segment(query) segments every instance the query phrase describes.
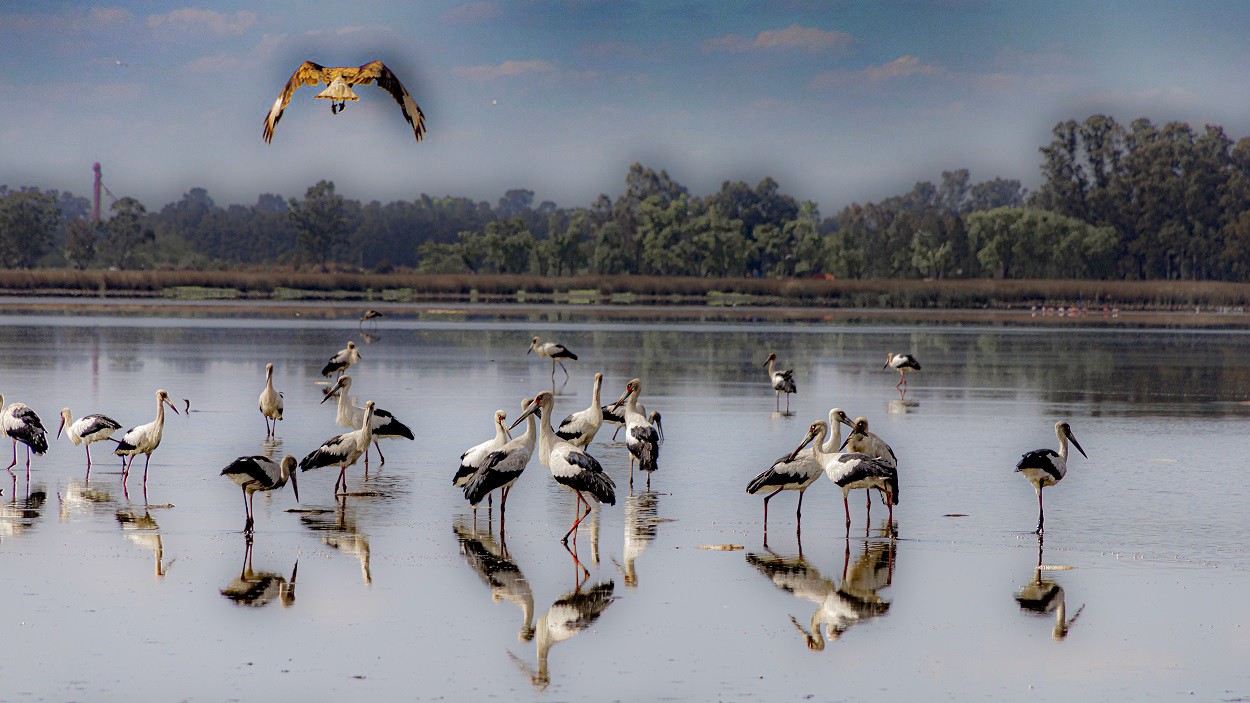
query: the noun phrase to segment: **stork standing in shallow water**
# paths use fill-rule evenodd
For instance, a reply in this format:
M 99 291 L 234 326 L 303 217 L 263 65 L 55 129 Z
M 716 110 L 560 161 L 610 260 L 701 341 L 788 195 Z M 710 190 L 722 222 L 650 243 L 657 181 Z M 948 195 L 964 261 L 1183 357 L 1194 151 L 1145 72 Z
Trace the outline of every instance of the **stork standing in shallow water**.
M 31 451 L 40 456 L 45 454 L 48 448 L 47 433 L 38 415 L 30 408 L 22 403 L 14 403 L 4 406 L 4 398 L 0 394 L 0 406 L 4 407 L 0 414 L 0 427 L 13 443 L 13 460 L 7 468 L 13 479 L 14 493 L 16 489 L 16 476 L 11 469 L 17 465 L 17 445 L 19 441 L 27 447 L 26 458 L 26 477 L 29 484 L 30 455 Z
M 349 341 L 346 348 L 339 351 L 331 357 L 321 372 L 322 376 L 327 378 L 334 373 L 342 373 L 349 367 L 359 362 L 362 358 L 356 348 L 354 341 Z
M 127 431 L 114 451 L 115 455 L 131 457 L 123 471 L 123 486 L 125 491 L 128 474 L 138 453 L 145 453 L 145 463 L 143 479 L 143 489 L 146 500 L 146 483 L 151 454 L 158 448 L 162 440 L 165 417 L 164 409 L 166 405 L 177 414 L 179 413 L 171 401 L 167 392 L 162 389 L 155 393 L 158 407 L 156 419 L 152 422 L 135 427 Z
M 1042 488 L 1054 485 L 1065 477 L 1067 469 L 1068 445 L 1069 439 L 1072 444 L 1083 456 L 1088 457 L 1072 433 L 1069 423 L 1061 421 L 1055 424 L 1055 430 L 1059 443 L 1059 452 L 1046 448 L 1031 451 L 1023 455 L 1016 468 L 1034 487 L 1038 498 L 1039 518 L 1035 532 L 1040 535 L 1044 532 L 1044 517 L 1042 495 Z
M 221 471 L 221 475 L 226 476 L 242 488 L 243 492 L 246 518 L 244 532 L 250 534 L 254 527 L 254 496 L 256 492 L 278 490 L 290 481 L 297 503 L 299 499 L 295 469 L 297 465 L 294 457 L 288 454 L 283 457 L 280 463 L 263 455 L 239 457 Z
M 866 454 L 877 459 L 887 466 L 897 469 L 897 459 L 891 447 L 877 435 L 869 430 L 867 418 L 861 416 L 855 419 L 852 431 L 845 442 L 835 450 Z M 867 491 L 866 496 L 866 508 L 870 515 L 871 505 L 871 491 Z M 885 499 L 884 493 L 880 493 L 884 503 Z
M 773 489 L 764 498 L 764 532 L 766 540 L 767 532 L 768 501 L 783 490 L 798 490 L 799 494 L 796 516 L 797 529 L 801 529 L 801 507 L 804 493 L 824 472 L 824 466 L 817 461 L 813 450 L 809 449 L 797 454 L 788 454 L 781 457 L 769 468 L 754 478 L 747 486 L 746 492 L 752 496 L 765 489 Z M 835 408 L 830 411 L 829 426 L 833 427 L 832 437 L 829 444 L 836 448 L 841 442 L 841 424 L 852 425 L 845 411 Z M 828 451 L 828 444 L 823 450 Z
M 604 417 L 601 405 L 601 387 L 603 377 L 602 373 L 597 373 L 594 378 L 593 390 L 591 404 L 587 409 L 571 414 L 562 421 L 555 432 L 556 436 L 584 450 L 588 447 L 602 425 Z
M 505 426 L 506 414 L 504 410 L 496 410 L 494 416 L 495 436 L 491 439 L 474 446 L 462 453 L 459 467 L 453 478 L 453 486 L 462 488 L 468 483 L 475 473 L 485 465 L 488 456 L 501 448 L 511 439 Z M 488 493 L 488 502 L 490 497 Z
M 375 407 L 372 417 L 372 442 L 380 457 L 380 465 L 385 465 L 385 458 L 380 450 L 379 439 L 402 439 L 414 440 L 415 436 L 410 428 L 395 418 L 389 411 Z M 352 381 L 349 375 L 342 375 L 322 399 L 322 404 L 338 390 L 337 421 L 341 426 L 358 429 L 363 421 L 365 414 L 364 409 L 350 404 L 348 397 Z M 368 451 L 366 447 L 365 464 L 367 470 L 369 463 Z
M 565 374 L 567 383 L 569 375 L 563 363 L 563 359 L 578 360 L 577 355 L 567 349 L 564 345 L 554 342 L 540 343 L 540 338 L 535 336 L 527 353 L 533 352 L 539 357 L 551 359 L 552 363 L 552 381 L 554 389 L 554 375 L 557 362 Z
M 901 376 L 901 380 L 895 387 L 905 390 L 907 384 L 906 375 L 906 370 L 921 370 L 921 366 L 914 356 L 910 354 L 899 354 L 887 353 L 887 361 L 881 369 L 893 368 L 899 372 Z
M 776 409 L 780 413 L 779 398 L 781 393 L 785 393 L 787 397 L 787 413 L 789 413 L 789 396 L 797 392 L 797 388 L 793 376 L 793 369 L 785 370 L 775 370 L 776 354 L 771 352 L 764 366 L 768 367 L 768 372 L 771 384 L 775 391 Z
M 850 490 L 865 488 L 878 488 L 887 494 L 887 505 L 889 509 L 889 524 L 892 525 L 892 507 L 898 503 L 898 482 L 896 470 L 865 454 L 853 453 L 830 453 L 825 450 L 824 441 L 829 429 L 825 422 L 812 423 L 806 438 L 794 451 L 794 456 L 814 440 L 813 454 L 817 462 L 823 466 L 825 474 L 842 490 L 847 530 L 851 523 L 847 498 Z
M 663 438 L 661 426 L 652 424 L 643 414 L 638 402 L 641 386 L 640 380 L 635 378 L 628 383 L 625 391 L 612 407 L 614 410 L 623 405 L 626 430 L 626 445 L 631 455 L 630 476 L 630 485 L 632 489 L 634 460 L 637 460 L 639 469 L 647 472 L 647 485 L 648 489 L 651 474 L 658 469 L 659 446 Z
M 524 471 L 532 455 L 537 438 L 537 430 L 534 415 L 523 413 L 511 427 L 516 427 L 523 419 L 528 421 L 525 432 L 487 455 L 482 466 L 472 476 L 464 486 L 463 492 L 470 504 L 475 507 L 494 490 L 501 489 L 501 534 L 504 528 L 506 501 L 512 487 Z M 533 405 L 533 399 L 525 398 L 522 404 L 523 411 L 530 409 Z
M 585 512 L 580 514 L 561 540 L 567 543 L 569 536 L 574 535 L 578 526 L 592 511 L 592 506 L 582 493 L 587 493 L 600 504 L 615 505 L 614 483 L 597 460 L 571 443 L 556 436 L 550 424 L 551 413 L 554 407 L 554 395 L 548 391 L 543 391 L 536 396 L 533 404 L 514 422 L 514 426 L 525 418 L 538 414 L 540 439 L 539 444 L 540 459 L 550 470 L 555 481 L 576 492 L 578 512 L 584 504 Z
M 372 439 L 372 418 L 374 411 L 374 401 L 366 401 L 365 418 L 359 429 L 333 437 L 327 440 L 318 448 L 303 458 L 299 464 L 300 471 L 304 471 L 331 466 L 339 466 L 341 470 L 334 487 L 335 496 L 339 494 L 340 483 L 346 493 L 346 481 L 345 474 L 346 468 L 353 465 L 367 449 Z
M 90 451 L 90 445 L 96 442 L 111 439 L 113 433 L 121 428 L 120 423 L 107 416 L 99 414 L 86 415 L 75 422 L 68 407 L 61 410 L 61 424 L 57 434 L 58 440 L 64 430 L 73 446 L 85 445 L 87 457 L 87 478 L 88 482 L 92 463 Z
M 273 364 L 269 362 L 266 366 L 266 376 L 265 387 L 259 397 L 258 405 L 266 425 L 266 439 L 276 438 L 276 423 L 283 419 L 283 398 L 281 393 L 276 391 L 273 386 Z M 272 419 L 272 428 L 269 424 Z

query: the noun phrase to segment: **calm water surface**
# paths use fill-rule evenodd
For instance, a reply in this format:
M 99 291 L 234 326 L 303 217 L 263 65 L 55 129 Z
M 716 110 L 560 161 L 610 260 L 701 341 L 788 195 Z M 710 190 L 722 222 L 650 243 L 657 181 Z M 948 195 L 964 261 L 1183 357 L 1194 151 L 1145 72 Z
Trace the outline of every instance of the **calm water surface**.
M 512 699 L 559 700 L 722 699 L 1243 700 L 1250 695 L 1250 554 L 1246 549 L 1250 335 L 1230 333 L 1048 331 L 756 324 L 606 324 L 486 315 L 449 323 L 388 321 L 365 340 L 352 322 L 91 317 L 0 317 L 0 393 L 34 407 L 54 433 L 60 408 L 111 414 L 128 427 L 152 420 L 157 387 L 193 402 L 190 417 L 169 416 L 145 503 L 134 475 L 126 497 L 115 459 L 98 443 L 89 485 L 82 451 L 61 438 L 13 492 L 5 474 L 0 502 L 0 700 Z M 637 375 L 647 408 L 662 410 L 667 437 L 650 490 L 628 487 L 628 454 L 606 428 L 590 448 L 618 485 L 618 503 L 586 519 L 573 554 L 559 543 L 575 504 L 535 458 L 511 496 L 506 535 L 469 510 L 450 480 L 461 451 L 489 437 L 492 410 L 518 415 L 521 398 L 550 386 L 549 363 L 523 355 L 532 335 L 555 336 L 582 356 L 557 401 L 557 417 L 588 406 L 592 373 L 602 370 L 612 399 Z M 334 470 L 304 473 L 298 506 L 289 490 L 256 498 L 257 532 L 249 555 L 239 490 L 218 471 L 236 456 L 272 451 L 301 457 L 340 430 L 316 380 L 324 359 L 350 339 L 360 342 L 364 361 L 352 371 L 357 402 L 372 399 L 415 428 L 416 442 L 387 441 L 385 467 L 348 472 L 353 498 L 333 500 Z M 802 535 L 795 535 L 793 493 L 772 500 L 768 546 L 763 545 L 761 499 L 744 494 L 745 483 L 798 441 L 834 405 L 868 418 L 901 458 L 895 539 L 879 503 L 866 523 L 862 496 L 852 495 L 853 525 L 846 535 L 839 492 L 823 477 L 807 494 Z M 1057 419 L 1067 419 L 1090 458 L 1074 457 L 1066 480 L 1047 492 L 1047 534 L 1039 555 L 1034 492 L 1012 469 L 1022 451 L 1054 445 Z M 266 445 L 256 403 L 268 361 L 287 405 L 276 446 Z M 761 364 L 770 350 L 797 372 L 792 416 L 778 416 Z M 900 402 L 894 373 L 880 370 L 886 351 L 913 351 L 924 364 Z M 744 544 L 742 551 L 704 551 L 698 545 Z

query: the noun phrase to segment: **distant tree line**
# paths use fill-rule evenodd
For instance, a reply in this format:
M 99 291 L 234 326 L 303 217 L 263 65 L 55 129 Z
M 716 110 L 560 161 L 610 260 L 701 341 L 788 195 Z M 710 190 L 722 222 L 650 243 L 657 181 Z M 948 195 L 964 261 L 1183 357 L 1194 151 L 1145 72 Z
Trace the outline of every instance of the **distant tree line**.
M 254 205 L 218 206 L 202 187 L 152 213 L 130 197 L 113 202 L 107 221 L 87 222 L 88 202 L 71 194 L 0 186 L 0 267 L 150 267 L 219 268 L 272 265 L 387 271 L 396 268 L 432 273 L 635 274 L 685 276 L 832 276 L 838 278 L 1053 278 L 1243 280 L 1250 276 L 1250 137 L 1233 143 L 1217 125 L 1197 132 L 1183 122 L 1158 126 L 1142 118 L 1125 127 L 1103 114 L 1083 120 L 1057 123 L 1051 143 L 1041 148 L 1043 184 L 1031 194 L 1014 178 L 974 182 L 967 168 L 943 172 L 937 182 L 919 182 L 908 192 L 876 202 L 850 205 L 823 217 L 816 203 L 789 197 L 771 177 L 754 184 L 726 181 L 716 193 L 698 197 L 663 171 L 634 164 L 626 172 L 624 192 L 614 198 L 602 194 L 588 207 L 562 208 L 547 200 L 535 205 L 533 190 L 509 190 L 494 204 L 453 196 L 364 203 L 339 196 L 332 182 L 318 181 L 300 199 L 262 193 Z

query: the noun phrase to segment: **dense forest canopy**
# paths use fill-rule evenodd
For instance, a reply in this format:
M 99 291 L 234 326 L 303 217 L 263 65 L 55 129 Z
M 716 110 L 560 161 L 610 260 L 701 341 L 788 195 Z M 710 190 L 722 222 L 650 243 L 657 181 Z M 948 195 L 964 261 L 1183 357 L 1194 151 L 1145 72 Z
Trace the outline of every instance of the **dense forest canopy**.
M 1054 278 L 1244 280 L 1250 275 L 1250 137 L 1233 142 L 1218 125 L 1196 131 L 1184 122 L 1158 125 L 1141 118 L 1125 126 L 1104 115 L 1056 124 L 1051 142 L 1040 149 L 1042 186 L 1031 194 L 1012 178 L 975 182 L 966 168 L 943 172 L 937 182 L 919 182 L 908 192 L 874 203 L 852 204 L 824 217 L 815 202 L 795 200 L 772 177 L 755 184 L 725 181 L 715 194 L 696 196 L 665 172 L 634 163 L 626 174 L 624 192 L 614 198 L 604 194 L 586 207 L 562 208 L 523 189 L 508 190 L 495 205 L 451 196 L 364 203 L 339 196 L 332 182 L 317 182 L 300 199 L 262 193 L 253 205 L 218 206 L 204 188 L 193 188 L 177 201 L 151 211 L 130 197 L 114 201 L 107 220 L 88 222 L 89 201 L 69 193 L 0 186 L 0 267 L 173 267 L 206 268 L 278 265 L 387 271 L 397 267 L 432 273 L 638 274 L 685 276 L 831 276 L 839 278 Z

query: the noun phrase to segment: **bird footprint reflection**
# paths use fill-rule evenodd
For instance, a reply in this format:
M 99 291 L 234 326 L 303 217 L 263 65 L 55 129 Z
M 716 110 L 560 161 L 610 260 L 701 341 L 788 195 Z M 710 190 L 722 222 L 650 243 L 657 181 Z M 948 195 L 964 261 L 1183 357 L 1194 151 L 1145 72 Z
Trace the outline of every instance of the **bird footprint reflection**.
M 243 566 L 239 576 L 233 579 L 219 591 L 222 596 L 237 605 L 256 607 L 263 607 L 276 599 L 286 608 L 295 604 L 295 587 L 298 568 L 298 559 L 295 563 L 289 581 L 283 576 L 276 573 L 255 571 L 252 563 L 253 541 L 250 537 L 245 540 L 245 548 Z
M 1067 618 L 1065 592 L 1062 586 L 1049 578 L 1043 579 L 1043 540 L 1039 535 L 1037 564 L 1034 570 L 1033 579 L 1020 588 L 1014 596 L 1022 611 L 1045 616 L 1053 612 L 1055 620 L 1051 636 L 1057 641 L 1064 639 L 1084 608 L 1084 605 L 1080 606 L 1071 618 Z

